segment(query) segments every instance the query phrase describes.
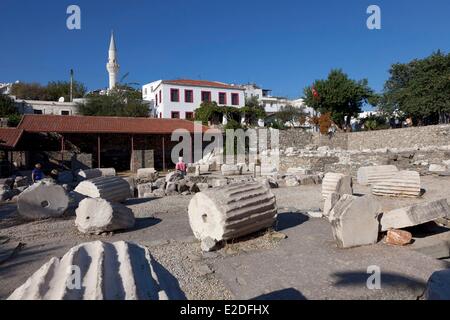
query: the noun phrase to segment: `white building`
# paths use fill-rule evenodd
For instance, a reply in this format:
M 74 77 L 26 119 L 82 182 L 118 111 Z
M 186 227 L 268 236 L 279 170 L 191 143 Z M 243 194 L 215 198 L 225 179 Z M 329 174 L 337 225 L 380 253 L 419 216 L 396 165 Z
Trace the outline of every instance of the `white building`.
M 255 84 L 246 84 L 241 86 L 245 89 L 245 98 L 249 99 L 253 97 L 257 97 L 260 102 L 264 107 L 265 111 L 270 114 L 278 112 L 287 105 L 291 105 L 300 108 L 304 108 L 305 112 L 311 114 L 309 115 L 314 115 L 314 110 L 311 108 L 306 106 L 301 98 L 293 100 L 283 97 L 276 97 L 270 95 L 271 89 L 263 89 Z
M 41 101 L 33 100 L 29 100 L 15 99 L 16 105 L 18 109 L 20 114 L 35 114 L 58 115 L 74 115 L 78 114 L 79 107 L 78 103 L 83 103 L 85 99 L 76 99 L 72 102 Z
M 12 90 L 13 83 L 0 83 L 0 94 L 4 94 L 9 95 L 11 92 L 11 88 Z
M 243 107 L 245 103 L 244 88 L 234 85 L 213 81 L 179 79 L 181 80 L 160 80 L 145 84 L 142 88 L 143 100 L 149 101 L 153 116 L 160 118 L 171 118 L 190 119 L 194 118 L 194 111 L 204 101 L 216 102 L 220 106 L 226 106 Z

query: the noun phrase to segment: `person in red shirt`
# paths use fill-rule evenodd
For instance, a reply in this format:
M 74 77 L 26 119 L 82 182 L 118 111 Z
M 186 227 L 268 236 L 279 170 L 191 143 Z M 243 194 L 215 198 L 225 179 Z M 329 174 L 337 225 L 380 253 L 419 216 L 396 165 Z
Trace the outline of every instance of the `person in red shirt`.
M 183 176 L 185 176 L 187 172 L 187 168 L 186 164 L 183 160 L 183 157 L 179 157 L 179 160 L 177 164 L 176 163 L 176 167 L 175 169 L 183 174 Z

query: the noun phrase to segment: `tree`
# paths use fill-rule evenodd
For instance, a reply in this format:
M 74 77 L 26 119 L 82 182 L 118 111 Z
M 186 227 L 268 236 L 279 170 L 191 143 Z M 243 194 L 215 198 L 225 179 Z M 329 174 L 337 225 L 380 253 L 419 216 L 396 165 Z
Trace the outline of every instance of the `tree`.
M 149 113 L 148 106 L 143 102 L 141 92 L 128 86 L 117 85 L 115 89 L 111 90 L 107 95 L 93 94 L 88 95 L 86 103 L 78 105 L 80 114 L 88 116 L 113 116 L 136 117 L 148 117 Z
M 14 83 L 11 89 L 11 94 L 15 96 L 19 99 L 32 100 L 40 100 L 49 101 L 49 96 L 46 87 L 38 83 L 18 83 Z
M 60 97 L 64 97 L 65 101 L 70 101 L 70 82 L 64 81 L 51 81 L 45 87 L 37 83 L 14 83 L 11 90 L 11 94 L 15 96 L 20 99 L 30 100 L 53 101 L 58 101 Z M 84 96 L 86 92 L 86 87 L 80 82 L 74 81 L 73 84 L 73 93 L 72 91 L 73 98 L 80 98 Z
M 288 105 L 281 107 L 279 111 L 278 111 L 275 116 L 282 124 L 288 123 L 293 127 L 297 123 L 301 123 L 302 120 L 305 115 L 304 108 L 295 107 L 289 104 Z
M 64 97 L 65 101 L 70 101 L 70 82 L 66 81 L 53 81 L 48 83 L 46 88 L 47 92 L 47 95 L 51 101 L 57 101 L 60 97 Z M 86 93 L 86 87 L 80 82 L 74 80 L 73 85 L 72 98 L 83 98 Z
M 362 106 L 366 103 L 376 105 L 378 100 L 377 95 L 369 88 L 367 79 L 356 81 L 351 79 L 341 70 L 331 70 L 326 80 L 318 80 L 314 82 L 313 86 L 304 88 L 304 103 L 322 114 L 330 112 L 332 120 L 341 128 L 350 128 L 350 123 L 351 117 L 356 117 L 362 110 Z
M 414 124 L 425 124 L 448 123 L 450 119 L 450 54 L 443 54 L 439 50 L 428 57 L 421 60 L 417 59 L 405 64 L 398 63 L 391 66 L 390 72 L 390 78 L 386 81 L 380 105 L 381 110 L 390 115 L 396 112 L 402 113 L 407 117 L 412 117 Z
M 16 126 L 20 121 L 21 117 L 18 111 L 15 103 L 13 99 L 11 99 L 8 95 L 2 94 L 0 94 L 0 117 L 3 118 L 8 118 L 8 126 Z
M 266 117 L 266 113 L 263 105 L 261 105 L 258 98 L 254 96 L 246 100 L 245 106 L 240 109 L 239 108 L 241 115 L 246 118 L 245 119 L 246 123 L 250 125 L 255 125 L 257 124 L 259 119 L 263 119 Z
M 207 126 L 208 122 L 217 124 L 222 123 L 223 116 L 229 121 L 233 120 L 239 122 L 241 113 L 241 111 L 239 108 L 227 106 L 218 106 L 215 101 L 209 102 L 211 101 L 205 101 L 201 103 L 200 108 L 195 109 L 195 120 L 200 121 Z

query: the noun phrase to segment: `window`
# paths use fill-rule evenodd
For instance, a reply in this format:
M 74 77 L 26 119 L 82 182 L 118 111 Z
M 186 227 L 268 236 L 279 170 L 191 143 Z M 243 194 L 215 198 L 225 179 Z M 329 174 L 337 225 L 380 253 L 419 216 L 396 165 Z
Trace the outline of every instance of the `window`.
M 231 95 L 231 99 L 232 105 L 239 105 L 239 94 L 235 93 L 232 93 Z
M 185 119 L 191 120 L 195 117 L 194 116 L 193 112 L 186 112 L 185 115 Z
M 170 89 L 170 92 L 171 102 L 179 102 L 179 89 Z
M 175 119 L 179 119 L 180 117 L 180 113 L 177 111 L 172 111 L 171 114 L 171 118 Z
M 162 93 L 160 89 L 159 94 L 159 103 L 162 103 Z
M 186 90 L 184 91 L 185 95 L 185 102 L 188 103 L 193 103 L 193 90 Z
M 34 114 L 43 114 L 43 110 L 40 110 L 34 109 L 33 112 L 34 110 Z
M 144 88 L 144 95 L 147 95 L 147 88 Z
M 211 92 L 209 91 L 202 91 L 201 94 L 201 101 L 204 102 L 210 102 L 211 100 Z
M 70 115 L 70 112 L 66 110 L 62 110 L 61 113 L 61 115 Z
M 155 98 L 156 102 L 156 106 L 158 106 L 158 92 L 156 95 L 156 100 Z
M 227 105 L 227 98 L 226 93 L 222 92 L 219 92 L 219 104 L 225 105 L 226 103 Z
M 159 114 L 159 118 L 162 118 L 162 113 L 160 112 Z

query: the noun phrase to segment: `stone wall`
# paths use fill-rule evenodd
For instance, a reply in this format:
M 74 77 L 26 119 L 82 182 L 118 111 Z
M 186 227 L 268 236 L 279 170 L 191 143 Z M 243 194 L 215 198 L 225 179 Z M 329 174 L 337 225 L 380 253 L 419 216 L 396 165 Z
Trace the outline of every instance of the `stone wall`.
M 347 149 L 354 150 L 374 149 L 385 148 L 403 148 L 450 145 L 450 125 L 434 125 L 436 126 L 417 127 L 398 129 L 381 130 L 364 132 L 356 132 L 348 134 L 348 144 Z
M 280 148 L 284 149 L 290 147 L 301 149 L 310 144 L 321 146 L 327 146 L 332 149 L 355 150 L 370 150 L 386 148 L 415 148 L 431 146 L 443 146 L 450 145 L 450 125 L 437 125 L 433 126 L 417 127 L 408 128 L 346 133 L 336 133 L 331 137 L 317 133 L 313 133 L 307 132 L 301 129 L 294 129 L 280 130 Z

